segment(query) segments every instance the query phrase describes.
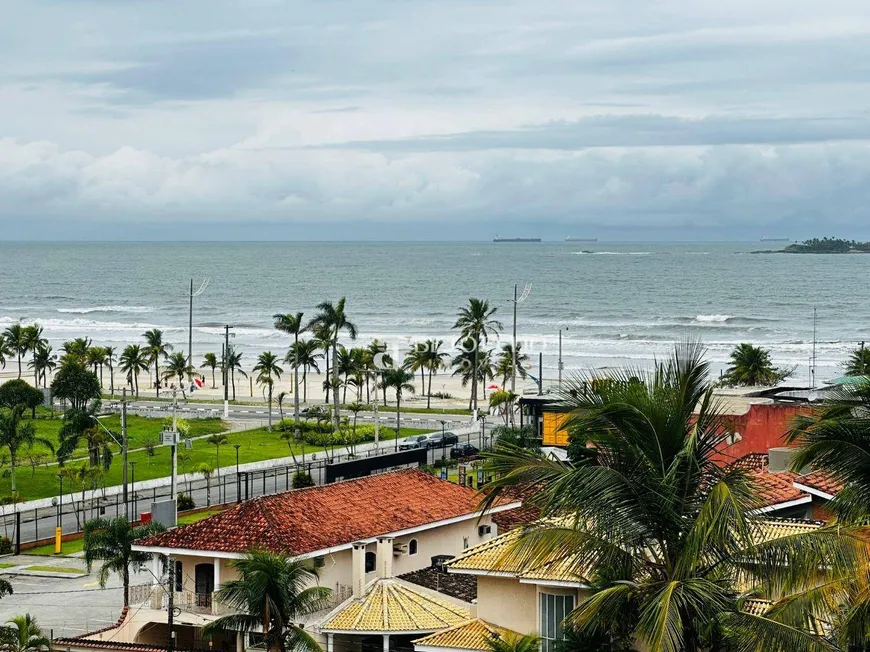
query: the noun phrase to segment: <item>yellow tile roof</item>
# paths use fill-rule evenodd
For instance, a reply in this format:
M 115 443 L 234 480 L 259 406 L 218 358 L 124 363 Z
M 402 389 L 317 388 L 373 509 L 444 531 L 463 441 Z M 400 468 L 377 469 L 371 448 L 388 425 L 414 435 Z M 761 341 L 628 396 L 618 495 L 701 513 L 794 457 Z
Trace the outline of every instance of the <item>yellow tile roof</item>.
M 447 563 L 447 567 L 452 570 L 485 573 L 503 573 L 520 579 L 580 583 L 587 582 L 580 571 L 581 564 L 570 558 L 554 558 L 530 568 L 519 558 L 511 553 L 513 545 L 523 532 L 517 528 L 471 548 Z M 811 531 L 820 527 L 821 523 L 784 519 L 769 519 L 760 522 L 757 536 L 760 542 Z
M 320 628 L 325 631 L 395 633 L 408 632 L 430 632 L 454 626 L 468 620 L 469 614 L 467 610 L 418 591 L 403 583 L 392 579 L 380 579 L 373 584 L 362 599 L 351 599 Z
M 489 641 L 495 633 L 502 637 L 514 635 L 520 635 L 510 630 L 496 626 L 479 619 L 474 619 L 414 641 L 414 646 L 420 646 L 481 651 L 490 651 Z
M 447 563 L 448 568 L 456 570 L 478 571 L 484 573 L 503 573 L 515 576 L 519 579 L 581 583 L 586 583 L 585 578 L 577 572 L 577 563 L 569 558 L 552 559 L 529 568 L 522 560 L 511 554 L 512 546 L 521 534 L 521 529 L 514 529 L 474 547 Z

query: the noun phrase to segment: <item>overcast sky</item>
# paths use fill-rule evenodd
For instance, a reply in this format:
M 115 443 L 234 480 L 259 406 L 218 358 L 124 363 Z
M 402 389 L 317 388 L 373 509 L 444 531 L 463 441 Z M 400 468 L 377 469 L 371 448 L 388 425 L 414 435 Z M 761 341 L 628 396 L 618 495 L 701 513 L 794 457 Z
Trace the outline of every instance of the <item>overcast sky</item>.
M 454 239 L 525 235 L 658 239 L 842 236 L 870 238 L 870 8 L 865 0 L 606 0 L 295 0 L 3 0 L 0 24 L 0 238 L 180 237 Z

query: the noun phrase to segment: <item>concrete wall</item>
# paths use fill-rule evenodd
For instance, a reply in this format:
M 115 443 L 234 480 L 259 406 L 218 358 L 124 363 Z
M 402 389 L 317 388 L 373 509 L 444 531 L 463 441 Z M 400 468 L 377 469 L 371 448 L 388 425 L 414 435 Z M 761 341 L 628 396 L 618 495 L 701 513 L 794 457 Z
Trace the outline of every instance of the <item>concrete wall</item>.
M 538 634 L 537 586 L 530 584 L 522 584 L 514 578 L 479 576 L 478 581 L 477 613 L 479 618 L 496 625 L 511 629 L 524 634 Z
M 723 449 L 718 457 L 719 461 L 727 463 L 750 453 L 767 453 L 769 449 L 786 445 L 785 436 L 796 416 L 811 413 L 810 409 L 805 406 L 773 404 L 754 404 L 746 414 L 726 416 L 727 420 L 740 435 L 740 440 Z

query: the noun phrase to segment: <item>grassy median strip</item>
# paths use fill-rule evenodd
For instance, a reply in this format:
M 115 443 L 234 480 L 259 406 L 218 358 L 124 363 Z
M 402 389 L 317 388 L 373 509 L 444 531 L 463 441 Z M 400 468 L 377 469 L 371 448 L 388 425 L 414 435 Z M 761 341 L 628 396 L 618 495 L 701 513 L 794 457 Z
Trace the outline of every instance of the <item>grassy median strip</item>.
M 75 568 L 52 566 L 35 565 L 23 568 L 22 570 L 28 571 L 49 572 L 56 572 L 74 574 L 87 574 L 83 570 Z
M 58 556 L 66 556 L 83 551 L 84 538 L 80 538 L 67 541 L 62 543 L 61 552 Z M 55 556 L 55 544 L 52 543 L 22 551 L 28 555 L 51 556 Z

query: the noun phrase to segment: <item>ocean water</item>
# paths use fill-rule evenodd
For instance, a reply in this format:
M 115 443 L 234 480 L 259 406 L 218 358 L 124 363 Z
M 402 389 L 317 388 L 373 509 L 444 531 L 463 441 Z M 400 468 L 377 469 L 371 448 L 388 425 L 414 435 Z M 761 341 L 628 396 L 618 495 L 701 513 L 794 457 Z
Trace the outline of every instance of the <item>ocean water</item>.
M 813 348 L 813 306 L 817 311 L 815 346 L 818 379 L 840 375 L 838 366 L 859 340 L 870 339 L 870 306 L 867 287 L 870 255 L 751 255 L 746 252 L 767 247 L 762 244 L 456 243 L 105 243 L 45 244 L 0 243 L 0 329 L 18 320 L 39 322 L 54 345 L 78 336 L 91 337 L 96 344 L 120 346 L 140 341 L 144 330 L 159 327 L 177 348 L 187 349 L 188 285 L 210 277 L 207 289 L 194 300 L 194 357 L 209 351 L 219 352 L 224 323 L 234 325 L 234 345 L 242 351 L 248 367 L 259 350 L 284 351 L 289 338 L 271 328 L 273 313 L 302 311 L 313 317 L 316 303 L 346 296 L 348 313 L 359 328 L 361 341 L 379 338 L 401 351 L 417 340 L 437 336 L 451 346 L 456 334 L 450 331 L 458 308 L 471 296 L 486 298 L 497 308 L 509 339 L 514 282 L 532 289 L 518 310 L 518 337 L 528 354 L 544 353 L 545 376 L 555 376 L 559 327 L 563 327 L 563 354 L 567 371 L 627 365 L 646 366 L 656 357 L 665 356 L 676 342 L 690 338 L 703 340 L 715 371 L 724 367 L 733 345 L 747 340 L 770 348 L 775 364 L 797 366 L 795 381 L 806 381 Z

